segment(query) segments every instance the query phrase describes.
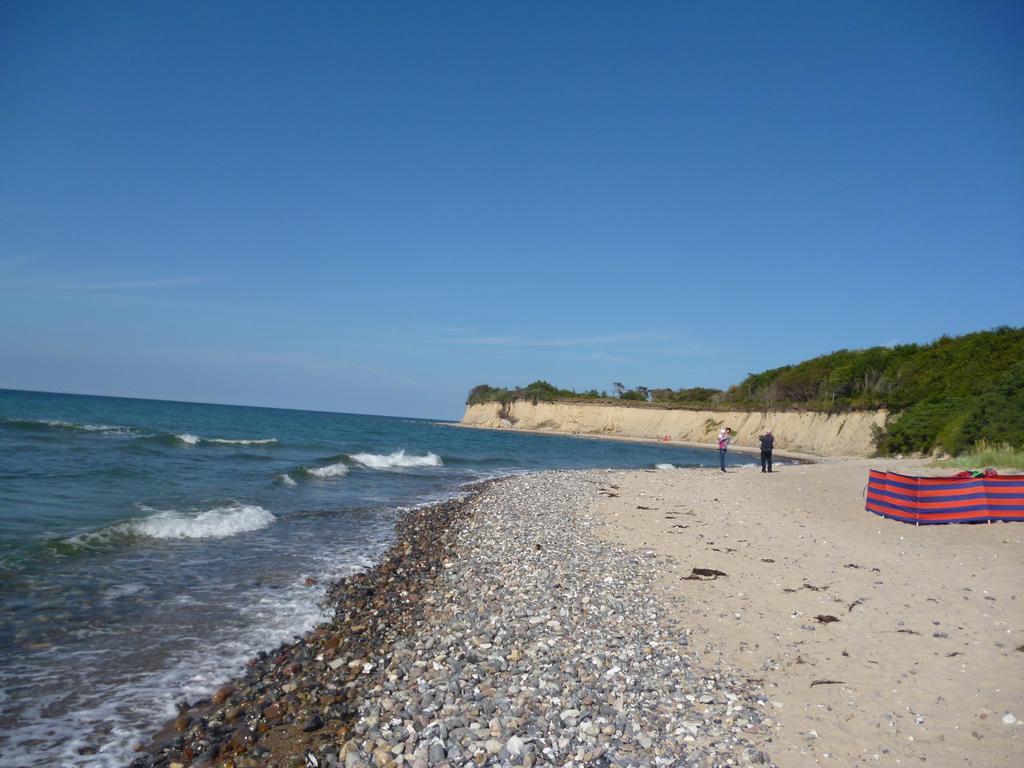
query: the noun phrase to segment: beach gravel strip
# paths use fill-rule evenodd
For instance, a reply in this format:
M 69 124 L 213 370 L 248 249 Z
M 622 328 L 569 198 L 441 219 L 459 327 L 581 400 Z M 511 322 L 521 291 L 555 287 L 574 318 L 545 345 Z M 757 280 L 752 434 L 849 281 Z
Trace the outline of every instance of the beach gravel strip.
M 134 766 L 189 764 L 301 766 L 307 749 L 324 765 L 350 768 L 449 765 L 658 765 L 712 766 L 772 764 L 761 745 L 770 740 L 768 700 L 755 682 L 722 667 L 706 668 L 656 594 L 653 555 L 628 551 L 595 537 L 593 509 L 604 472 L 572 471 L 519 476 L 483 485 L 469 499 L 414 512 L 399 526 L 399 540 L 378 568 L 339 583 L 331 597 L 339 601 L 337 621 L 255 663 L 245 678 L 183 714 L 183 729 L 169 728 Z

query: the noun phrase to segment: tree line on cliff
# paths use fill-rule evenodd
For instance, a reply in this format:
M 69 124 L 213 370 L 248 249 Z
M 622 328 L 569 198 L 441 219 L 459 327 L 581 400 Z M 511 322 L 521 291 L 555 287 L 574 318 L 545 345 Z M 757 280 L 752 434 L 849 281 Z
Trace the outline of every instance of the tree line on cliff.
M 501 388 L 481 384 L 470 391 L 467 403 L 528 401 L 599 402 L 621 403 L 636 407 L 724 410 L 806 410 L 822 412 L 886 409 L 891 413 L 887 425 L 874 436 L 880 454 L 943 451 L 957 454 L 983 439 L 1024 448 L 1024 328 L 1002 327 L 955 337 L 944 336 L 929 344 L 906 344 L 857 350 L 840 350 L 802 362 L 748 375 L 742 382 L 724 390 L 703 387 L 675 388 L 626 387 L 617 381 L 609 391 L 562 389 L 542 380 L 523 387 Z

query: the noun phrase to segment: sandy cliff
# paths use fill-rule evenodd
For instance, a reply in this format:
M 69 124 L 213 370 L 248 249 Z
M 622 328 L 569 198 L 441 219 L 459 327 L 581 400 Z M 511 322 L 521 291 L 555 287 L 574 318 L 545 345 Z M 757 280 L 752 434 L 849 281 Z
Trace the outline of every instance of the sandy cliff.
M 872 425 L 884 426 L 886 411 L 876 411 L 829 414 L 809 412 L 759 412 L 672 410 L 605 404 L 516 401 L 507 407 L 495 402 L 467 406 L 461 423 L 468 426 L 626 437 L 661 439 L 667 436 L 678 442 L 713 443 L 720 426 L 730 426 L 736 434 L 735 445 L 758 447 L 757 437 L 767 426 L 774 432 L 776 449 L 830 456 L 868 456 L 873 454 Z

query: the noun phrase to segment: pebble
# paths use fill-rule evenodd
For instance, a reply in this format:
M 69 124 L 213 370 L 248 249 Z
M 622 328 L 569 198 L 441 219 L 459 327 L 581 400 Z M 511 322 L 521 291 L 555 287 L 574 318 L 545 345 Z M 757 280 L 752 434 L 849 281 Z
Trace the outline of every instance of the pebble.
M 153 768 L 185 755 L 213 754 L 244 726 L 258 743 L 254 748 L 242 737 L 231 743 L 238 755 L 260 749 L 260 765 L 303 765 L 300 749 L 308 747 L 321 763 L 356 768 L 515 765 L 688 766 L 773 765 L 755 735 L 744 730 L 764 719 L 760 711 L 769 701 L 757 684 L 726 668 L 705 666 L 656 588 L 655 560 L 598 538 L 594 511 L 603 472 L 541 472 L 481 484 L 466 502 L 448 502 L 408 513 L 399 524 L 396 543 L 377 567 L 328 588 L 337 618 L 298 641 L 258 657 L 221 702 L 192 705 L 178 719 L 181 729 L 155 742 L 132 768 Z M 240 728 L 217 727 L 230 705 Z M 250 758 L 233 757 L 236 766 Z

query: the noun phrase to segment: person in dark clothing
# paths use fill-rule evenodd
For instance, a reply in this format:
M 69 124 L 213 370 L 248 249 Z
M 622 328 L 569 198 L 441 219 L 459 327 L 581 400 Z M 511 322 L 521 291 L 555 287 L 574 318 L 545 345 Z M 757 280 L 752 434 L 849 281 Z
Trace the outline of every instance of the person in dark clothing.
M 766 430 L 759 438 L 761 449 L 761 472 L 772 472 L 772 454 L 774 443 L 774 437 L 770 430 Z

